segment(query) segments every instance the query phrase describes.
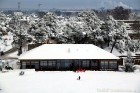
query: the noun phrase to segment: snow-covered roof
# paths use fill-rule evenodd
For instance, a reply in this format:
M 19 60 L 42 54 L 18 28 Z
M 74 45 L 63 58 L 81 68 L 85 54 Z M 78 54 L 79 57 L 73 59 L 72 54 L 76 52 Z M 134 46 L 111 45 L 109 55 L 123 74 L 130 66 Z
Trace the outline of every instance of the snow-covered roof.
M 112 54 L 94 45 L 90 44 L 45 44 L 41 46 L 40 46 L 29 51 L 23 54 L 18 58 L 21 60 L 34 60 L 43 59 L 41 60 L 48 59 L 119 59 L 119 58 Z

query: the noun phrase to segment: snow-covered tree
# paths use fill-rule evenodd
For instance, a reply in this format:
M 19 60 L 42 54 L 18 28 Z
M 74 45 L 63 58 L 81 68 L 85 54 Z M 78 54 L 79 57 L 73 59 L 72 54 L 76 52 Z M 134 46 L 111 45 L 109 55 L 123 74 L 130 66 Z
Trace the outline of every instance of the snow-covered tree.
M 131 52 L 129 50 L 127 53 L 127 56 L 125 60 L 124 59 L 125 63 L 125 72 L 133 72 L 134 71 L 134 67 L 132 66 L 134 65 Z
M 47 14 L 42 17 L 44 18 L 40 18 L 35 21 L 30 23 L 30 26 L 28 30 L 28 34 L 32 35 L 36 41 L 36 43 L 43 43 L 44 41 L 45 40 L 49 38 L 55 38 L 59 36 L 61 28 L 60 30 L 60 26 L 59 21 L 56 15 L 52 13 L 48 12 L 50 13 L 47 13 Z
M 82 12 L 77 15 L 79 16 L 73 17 L 69 17 L 62 21 L 66 21 L 62 24 L 60 24 L 61 26 L 61 32 L 62 30 L 61 34 L 57 35 L 59 36 L 58 38 L 58 42 L 60 41 L 62 43 L 69 43 L 82 44 L 86 44 L 88 43 L 93 44 L 97 44 L 98 41 L 102 41 L 102 36 L 100 34 L 101 29 L 100 28 L 102 22 L 99 20 L 95 13 L 90 11 L 85 11 L 87 12 Z
M 121 53 L 125 51 L 126 47 L 125 45 L 129 45 L 129 50 L 131 51 L 135 51 L 139 50 L 139 43 L 132 40 L 131 39 L 127 34 L 125 24 L 122 22 L 118 22 L 111 16 L 106 16 L 108 17 L 104 20 L 100 20 L 96 14 L 92 11 L 83 11 L 78 14 L 78 15 L 66 17 L 62 16 L 58 16 L 53 13 L 49 12 L 44 15 L 43 17 L 39 17 L 34 14 L 27 15 L 23 15 L 25 14 L 19 16 L 15 15 L 10 16 L 2 15 L 3 19 L 0 19 L 0 35 L 0 39 L 10 31 L 13 35 L 13 47 L 16 47 L 21 50 L 21 44 L 23 45 L 28 43 L 29 42 L 24 42 L 29 40 L 33 43 L 42 43 L 47 42 L 45 41 L 49 39 L 53 39 L 58 43 L 63 43 L 82 44 L 94 44 L 102 48 L 104 48 L 109 47 L 113 52 L 113 48 L 115 48 Z M 20 21 L 20 26 L 19 24 Z
M 79 15 L 74 18 L 76 19 L 72 18 L 75 20 L 70 20 L 74 23 L 70 25 L 71 28 L 73 33 L 72 34 L 73 37 L 75 37 L 74 39 L 75 43 L 84 43 L 97 44 L 98 39 L 100 41 L 102 37 L 100 34 L 101 29 L 100 31 L 100 29 L 102 22 L 93 11 L 84 11 L 86 12 L 82 12 L 78 14 Z
M 59 25 L 58 20 L 59 22 L 58 17 L 59 16 L 57 16 L 53 13 L 49 13 L 51 12 L 47 13 L 45 16 L 44 14 L 43 21 L 45 23 L 45 27 L 48 34 L 50 38 L 57 37 L 57 36 L 59 33 Z
M 108 16 L 105 21 L 104 24 L 103 23 L 101 28 L 103 31 L 104 38 L 105 44 L 106 42 L 108 47 L 111 45 L 112 46 L 111 51 L 112 52 L 114 47 L 116 46 L 117 43 L 117 49 L 118 48 L 119 48 L 120 45 L 118 45 L 119 44 L 123 44 L 118 42 L 121 40 L 126 39 L 129 37 L 126 31 L 126 28 L 124 23 L 122 22 L 117 22 L 112 16 Z M 121 49 L 122 51 L 122 48 Z
M 14 18 L 10 21 L 12 24 L 13 25 L 9 25 L 11 26 L 9 27 L 11 31 L 12 29 L 13 35 L 13 44 L 12 42 L 13 47 L 14 47 L 18 49 L 18 55 L 22 54 L 22 47 L 23 47 L 26 42 L 27 44 L 27 26 L 26 28 L 24 24 L 23 24 L 21 19 L 23 15 L 16 15 L 12 17 Z
M 126 39 L 125 45 L 126 43 L 125 49 L 126 51 L 129 50 L 133 52 L 135 52 L 135 42 L 133 40 L 129 39 L 127 41 Z

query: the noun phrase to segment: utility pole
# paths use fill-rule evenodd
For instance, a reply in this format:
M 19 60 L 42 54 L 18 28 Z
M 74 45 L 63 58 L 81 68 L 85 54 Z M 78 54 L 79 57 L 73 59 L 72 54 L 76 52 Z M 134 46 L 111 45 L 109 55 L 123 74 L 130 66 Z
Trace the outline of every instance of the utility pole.
M 20 17 L 19 15 L 17 20 L 18 20 L 19 31 L 18 34 L 18 55 L 21 55 L 22 53 L 22 46 L 23 46 L 22 42 L 23 44 L 22 37 L 21 25 L 20 21 Z M 21 2 L 18 2 L 18 11 L 20 11 L 21 6 Z
M 18 50 L 18 55 L 21 55 L 22 53 L 23 40 L 22 34 L 21 25 L 19 18 L 18 19 L 19 23 L 19 27 L 18 38 L 18 45 L 19 43 Z
M 18 11 L 20 11 L 20 8 L 21 2 L 18 2 Z
M 23 44 L 22 40 L 22 37 L 21 28 L 18 35 L 18 41 L 19 45 L 18 50 L 18 55 L 21 55 L 22 53 L 22 42 Z
M 39 3 L 38 6 L 38 11 L 40 11 L 40 8 L 42 4 Z

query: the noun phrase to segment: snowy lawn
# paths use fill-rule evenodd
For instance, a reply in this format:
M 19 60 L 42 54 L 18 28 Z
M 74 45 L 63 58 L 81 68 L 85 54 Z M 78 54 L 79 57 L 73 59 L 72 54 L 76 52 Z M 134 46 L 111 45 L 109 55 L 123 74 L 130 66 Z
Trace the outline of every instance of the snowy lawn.
M 77 73 L 69 71 L 61 71 L 63 72 L 56 71 L 52 72 L 48 71 L 42 72 L 36 72 L 33 70 L 21 70 L 23 71 L 25 72 L 25 75 L 21 76 L 19 76 L 20 70 L 14 70 L 5 73 L 1 73 L 0 71 L 0 93 L 140 93 L 140 73 L 139 71 L 132 73 L 104 71 L 89 71 Z M 77 80 L 78 75 L 79 76 L 81 76 L 81 80 Z

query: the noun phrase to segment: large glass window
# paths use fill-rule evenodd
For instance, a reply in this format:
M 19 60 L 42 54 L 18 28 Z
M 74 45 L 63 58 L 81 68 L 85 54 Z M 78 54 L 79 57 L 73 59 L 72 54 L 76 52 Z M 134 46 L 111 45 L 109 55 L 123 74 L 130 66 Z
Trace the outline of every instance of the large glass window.
M 40 66 L 45 66 L 52 67 L 56 66 L 56 61 L 50 60 L 46 61 L 42 61 L 40 62 Z
M 82 67 L 89 67 L 90 61 L 89 60 L 86 60 L 82 61 Z
M 101 61 L 100 68 L 103 69 L 108 69 L 109 68 L 108 65 L 108 61 Z
M 60 68 L 69 68 L 72 62 L 70 60 L 64 59 L 62 61 L 61 59 L 58 63 L 57 61 L 57 67 Z
M 51 67 L 55 67 L 56 65 L 56 61 L 49 60 L 48 62 L 48 66 Z
M 39 62 L 37 61 L 31 61 L 31 68 L 34 68 L 39 69 Z
M 22 69 L 26 69 L 26 62 L 22 62 Z
M 30 62 L 26 62 L 26 68 L 29 69 L 30 69 Z
M 100 64 L 100 68 L 103 69 L 104 67 L 104 62 L 101 62 Z
M 108 66 L 108 61 L 105 61 L 104 64 L 104 68 L 106 69 L 110 68 Z
M 93 67 L 97 67 L 98 66 L 98 62 L 96 61 L 91 61 L 91 66 Z
M 115 61 L 101 61 L 100 68 L 103 69 L 116 69 L 117 67 L 117 62 Z
M 69 68 L 71 64 L 71 62 L 65 62 L 65 67 Z
M 116 69 L 117 67 L 117 62 L 113 61 L 110 61 L 109 64 L 109 68 L 112 69 Z
M 47 61 L 41 61 L 40 64 L 40 66 L 47 66 Z
M 31 69 L 36 67 L 40 65 L 37 64 L 37 62 L 31 61 L 24 61 L 26 62 L 22 62 L 22 68 L 24 69 L 28 68 L 26 69 Z

